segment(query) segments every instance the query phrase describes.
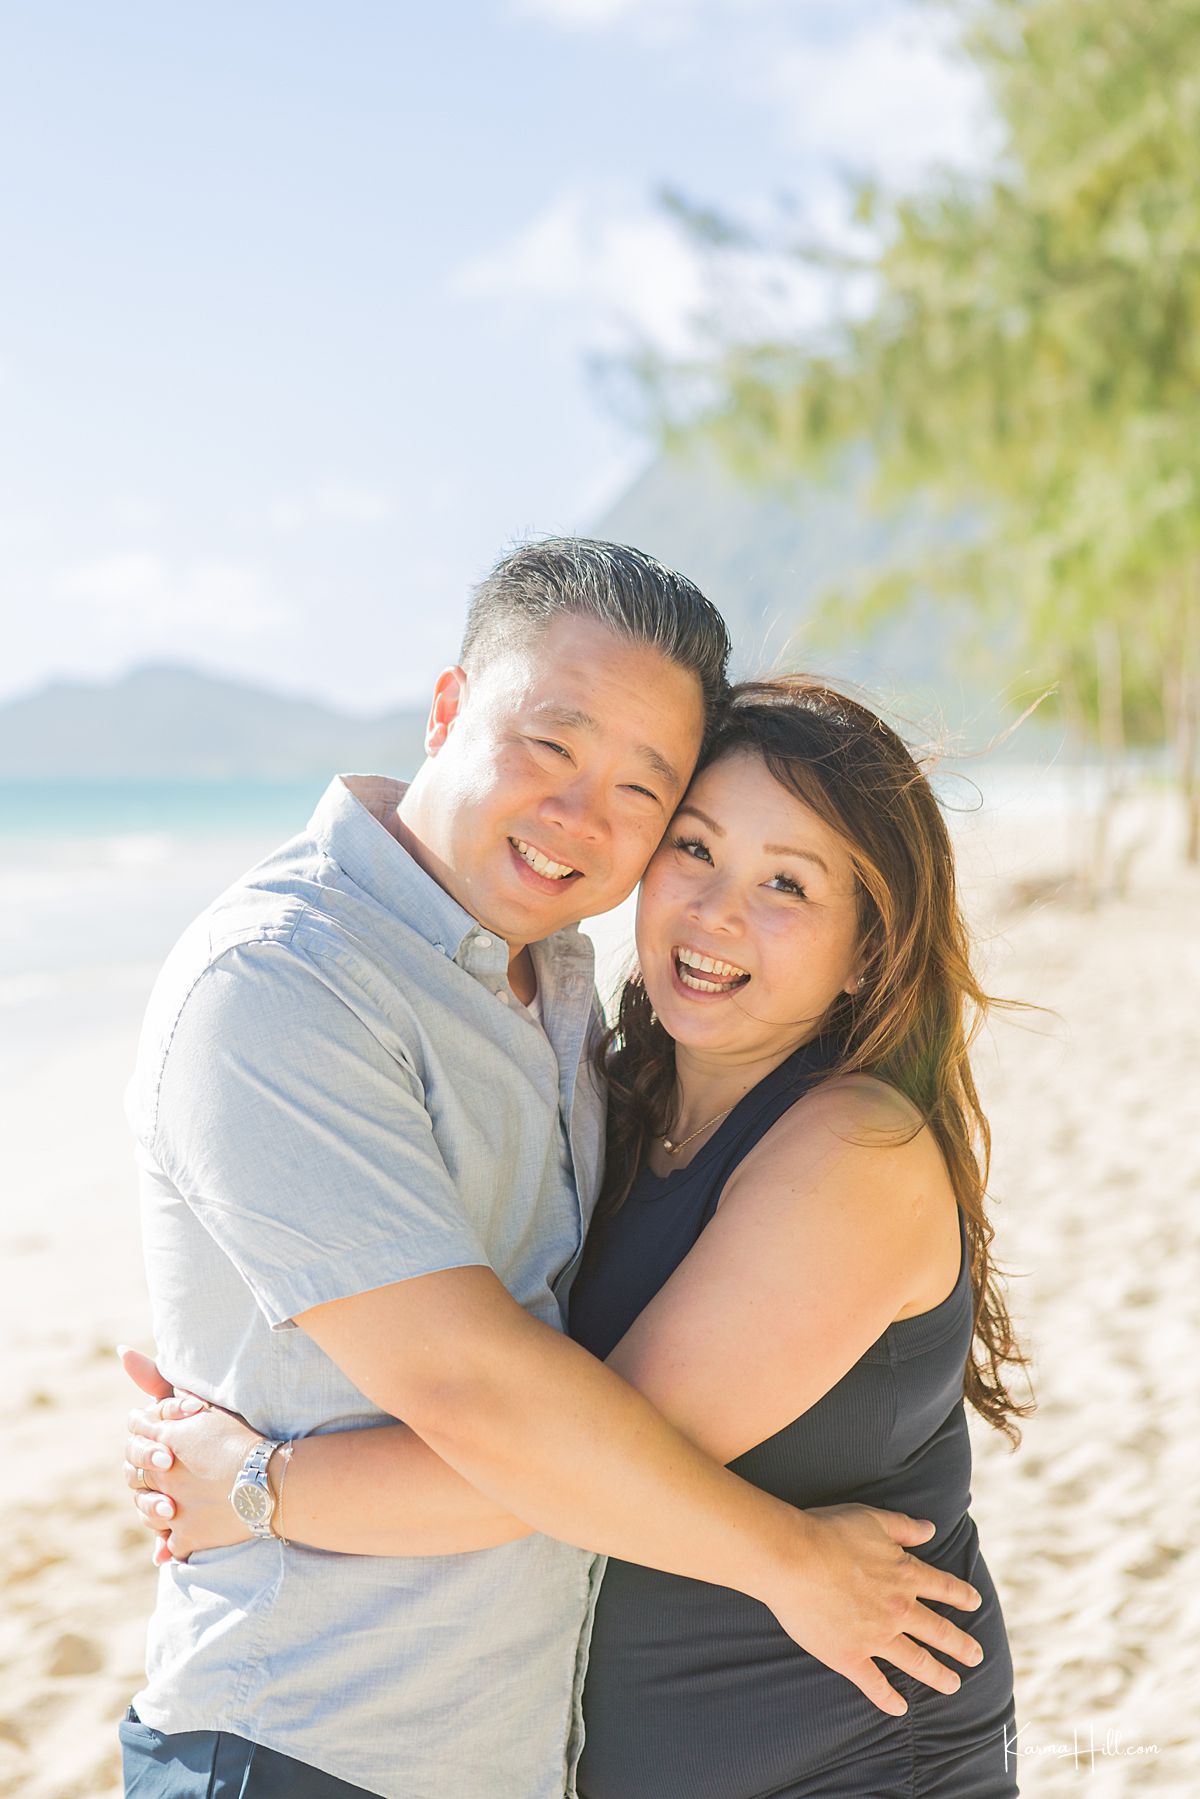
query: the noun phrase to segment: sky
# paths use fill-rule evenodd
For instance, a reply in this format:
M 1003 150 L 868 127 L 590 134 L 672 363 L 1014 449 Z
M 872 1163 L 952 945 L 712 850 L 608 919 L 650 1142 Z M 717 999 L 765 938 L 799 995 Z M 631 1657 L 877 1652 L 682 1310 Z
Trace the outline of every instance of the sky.
M 653 452 L 595 367 L 639 342 L 686 352 L 711 297 L 710 274 L 658 202 L 665 187 L 755 218 L 785 194 L 815 228 L 841 230 L 848 170 L 907 186 L 936 164 L 971 164 L 988 140 L 987 108 L 936 7 L 913 0 L 469 0 L 443 7 L 388 0 L 207 0 L 204 6 L 141 0 L 12 0 L 0 27 L 0 609 L 0 702 L 56 678 L 106 680 L 144 663 L 185 663 L 366 712 L 418 702 L 455 651 L 470 587 L 509 544 L 533 533 L 589 530 Z M 811 280 L 794 280 L 774 302 L 797 333 L 820 323 L 830 296 Z

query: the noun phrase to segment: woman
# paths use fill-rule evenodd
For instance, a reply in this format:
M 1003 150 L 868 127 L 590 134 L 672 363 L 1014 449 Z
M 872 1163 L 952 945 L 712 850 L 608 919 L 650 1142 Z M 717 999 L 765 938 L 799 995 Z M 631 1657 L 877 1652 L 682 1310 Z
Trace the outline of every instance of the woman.
M 633 1383 L 705 1450 L 755 1484 L 800 1507 L 855 1500 L 934 1519 L 938 1532 L 922 1555 L 972 1583 L 985 1597 L 971 1624 L 985 1657 L 939 1693 L 897 1670 L 908 1713 L 890 1717 L 793 1643 L 761 1604 L 727 1590 L 610 1561 L 597 1605 L 585 1693 L 587 1737 L 578 1789 L 588 1799 L 799 1799 L 923 1794 L 968 1799 L 1015 1793 L 1011 1670 L 1000 1611 L 968 1510 L 970 1462 L 963 1395 L 996 1427 L 1016 1435 L 1004 1367 L 1021 1360 L 989 1261 L 990 1230 L 983 1207 L 988 1137 L 968 1067 L 968 1042 L 986 1001 L 971 973 L 948 836 L 931 790 L 900 739 L 862 705 L 799 677 L 743 685 L 642 884 L 637 923 L 638 964 L 601 1051 L 611 1090 L 606 1184 L 572 1300 L 571 1333 Z M 283 1465 L 287 1536 L 326 1549 L 397 1555 L 484 1547 L 524 1532 L 400 1428 L 305 1439 Z M 179 1500 L 171 1543 L 178 1553 L 236 1540 L 224 1476 L 204 1483 L 183 1469 L 154 1478 Z M 201 1413 L 185 1427 L 220 1439 L 222 1469 L 239 1460 L 250 1434 L 222 1416 Z M 163 1530 L 158 1498 L 140 1500 L 147 1523 Z

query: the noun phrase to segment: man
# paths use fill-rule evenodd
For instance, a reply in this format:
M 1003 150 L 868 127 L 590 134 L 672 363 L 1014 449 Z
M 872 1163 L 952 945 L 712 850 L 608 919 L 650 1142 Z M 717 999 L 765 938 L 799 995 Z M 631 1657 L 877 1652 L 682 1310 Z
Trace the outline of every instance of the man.
M 900 1552 L 927 1530 L 861 1510 L 830 1521 L 794 1512 L 712 1464 L 623 1382 L 563 1336 L 563 1311 L 600 1174 L 604 1103 L 586 1056 L 596 1021 L 591 953 L 577 920 L 609 909 L 630 893 L 684 791 L 724 684 L 728 640 L 718 614 L 690 583 L 633 549 L 565 539 L 518 549 L 479 588 L 458 664 L 437 680 L 422 764 L 409 788 L 375 778 L 334 781 L 308 829 L 217 900 L 173 951 L 151 1001 L 130 1102 L 140 1147 L 146 1252 L 161 1365 L 167 1378 L 250 1418 L 266 1440 L 235 1488 L 258 1535 L 165 1569 L 150 1637 L 148 1680 L 122 1730 L 129 1794 L 314 1798 L 357 1791 L 407 1799 L 555 1799 L 573 1788 L 582 1656 L 597 1551 L 742 1589 L 766 1602 L 795 1637 L 889 1710 L 904 1710 L 871 1655 L 925 1674 L 932 1660 L 905 1632 L 948 1648 L 966 1640 L 915 1596 L 970 1606 L 971 1590 Z M 274 1535 L 272 1445 L 314 1431 L 374 1424 L 398 1416 L 476 1487 L 542 1533 L 471 1555 L 382 1561 L 287 1547 Z

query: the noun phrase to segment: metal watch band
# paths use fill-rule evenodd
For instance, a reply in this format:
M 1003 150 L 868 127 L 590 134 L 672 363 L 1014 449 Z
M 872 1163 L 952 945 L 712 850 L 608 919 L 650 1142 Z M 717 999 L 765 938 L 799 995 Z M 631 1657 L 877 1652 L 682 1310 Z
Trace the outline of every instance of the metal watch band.
M 283 1445 L 279 1442 L 263 1438 L 249 1451 L 237 1476 L 230 1496 L 232 1502 L 240 1490 L 252 1486 L 267 1496 L 270 1502 L 263 1516 L 256 1519 L 247 1517 L 235 1506 L 238 1515 L 248 1527 L 253 1535 L 261 1539 L 271 1539 L 274 1534 L 272 1527 L 275 1506 L 267 1474 L 267 1469 L 271 1456 Z

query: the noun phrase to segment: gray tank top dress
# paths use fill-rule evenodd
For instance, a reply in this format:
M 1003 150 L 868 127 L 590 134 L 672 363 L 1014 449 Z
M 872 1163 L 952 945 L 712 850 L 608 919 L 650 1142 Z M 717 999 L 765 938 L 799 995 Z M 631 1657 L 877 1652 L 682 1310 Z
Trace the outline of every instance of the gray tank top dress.
M 981 1642 L 986 1659 L 974 1670 L 954 1664 L 963 1684 L 954 1695 L 940 1695 L 886 1663 L 884 1669 L 910 1706 L 901 1719 L 884 1715 L 848 1682 L 793 1643 L 764 1605 L 731 1590 L 610 1559 L 599 1594 L 584 1693 L 586 1738 L 579 1776 L 580 1799 L 1001 1799 L 1017 1793 L 1012 1671 L 1002 1614 L 969 1513 L 971 1460 L 962 1393 L 964 1368 L 972 1336 L 972 1300 L 963 1235 L 960 1274 L 951 1295 L 929 1312 L 895 1322 L 834 1387 L 801 1417 L 730 1464 L 743 1479 L 800 1508 L 855 1500 L 932 1519 L 938 1533 L 919 1555 L 973 1584 L 984 1597 L 979 1613 L 950 1615 Z M 690 1164 L 661 1178 L 645 1169 L 617 1215 L 597 1228 L 571 1298 L 571 1334 L 597 1357 L 605 1358 L 686 1255 L 710 1219 L 734 1167 L 820 1075 L 830 1056 L 820 1043 L 803 1047 L 746 1095 Z

